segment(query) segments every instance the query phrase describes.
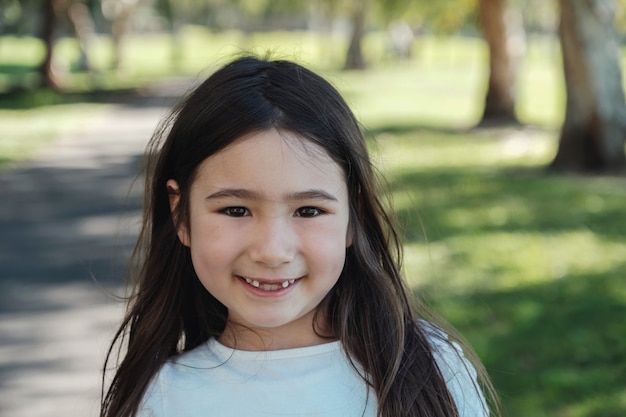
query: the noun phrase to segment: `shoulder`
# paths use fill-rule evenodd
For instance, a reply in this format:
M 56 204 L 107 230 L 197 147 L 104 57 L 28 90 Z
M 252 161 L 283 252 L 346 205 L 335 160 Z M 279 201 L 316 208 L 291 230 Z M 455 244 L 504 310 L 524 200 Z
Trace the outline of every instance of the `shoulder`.
M 447 334 L 443 330 L 431 323 L 420 320 L 418 324 L 428 338 L 436 363 L 457 406 L 460 417 L 485 417 L 489 415 L 488 407 L 477 379 L 477 373 L 474 367 L 466 357 L 461 346 L 456 342 L 449 339 Z
M 196 392 L 202 389 L 206 382 L 204 379 L 206 374 L 203 370 L 219 366 L 218 360 L 205 343 L 192 350 L 168 359 L 155 374 L 144 395 L 137 416 L 142 417 L 156 417 L 177 415 L 177 404 L 184 402 L 185 397 L 190 393 Z

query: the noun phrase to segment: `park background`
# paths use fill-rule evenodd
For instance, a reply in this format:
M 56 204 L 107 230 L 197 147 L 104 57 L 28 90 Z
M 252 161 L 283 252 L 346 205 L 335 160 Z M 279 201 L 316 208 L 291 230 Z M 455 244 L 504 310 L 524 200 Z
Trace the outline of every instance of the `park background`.
M 363 126 L 375 159 L 390 188 L 405 237 L 405 271 L 413 289 L 465 336 L 483 361 L 499 392 L 506 416 L 613 417 L 626 415 L 626 188 L 623 161 L 626 126 L 623 89 L 624 4 L 612 1 L 396 0 L 289 1 L 273 0 L 138 1 L 10 0 L 0 4 L 0 178 L 59 146 L 63 139 L 97 126 L 102 115 L 128 103 L 168 108 L 179 94 L 233 56 L 248 52 L 295 60 L 324 75 L 344 94 Z M 585 117 L 565 117 L 580 110 L 570 103 L 581 85 L 598 97 L 581 105 L 608 126 L 603 132 L 617 127 L 621 140 L 616 165 L 586 164 L 585 154 L 569 164 L 553 163 L 571 128 L 585 130 Z M 562 50 L 563 33 L 576 33 L 583 39 L 575 45 L 590 78 L 576 74 L 568 85 Z M 11 294 L 2 296 L 0 351 L 8 355 L 9 343 Z M 105 269 L 94 277 L 112 288 L 122 283 L 122 269 Z M 85 283 L 95 292 L 102 291 L 92 280 L 93 268 L 68 271 L 73 281 Z M 488 101 L 489 91 L 500 84 L 492 76 L 499 71 L 506 75 L 495 100 Z M 616 45 L 602 56 L 588 51 L 589 45 Z M 0 269 L 3 283 L 20 278 L 18 272 Z M 45 282 L 45 271 L 36 270 L 32 292 Z M 125 173 L 130 185 L 139 172 Z M 124 219 L 129 214 L 117 206 L 117 215 Z M 98 385 L 97 362 L 91 384 Z M 504 57 L 495 70 L 494 56 Z M 129 250 L 131 239 L 118 244 Z M 610 140 L 600 134 L 593 143 Z M 563 21 L 572 32 L 563 32 Z

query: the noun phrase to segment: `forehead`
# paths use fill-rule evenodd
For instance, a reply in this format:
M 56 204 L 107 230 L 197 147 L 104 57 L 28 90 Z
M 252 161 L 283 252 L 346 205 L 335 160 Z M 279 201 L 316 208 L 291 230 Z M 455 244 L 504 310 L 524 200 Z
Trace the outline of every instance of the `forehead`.
M 339 181 L 345 184 L 345 176 L 342 168 L 334 161 L 323 147 L 312 141 L 294 133 L 272 129 L 264 131 L 249 133 L 239 138 L 223 149 L 205 159 L 199 167 L 197 179 L 204 177 L 227 177 L 233 179 L 247 177 L 257 179 L 261 177 L 265 179 L 272 178 L 281 183 L 296 177 L 308 176 L 310 180 L 326 181 L 330 180 Z

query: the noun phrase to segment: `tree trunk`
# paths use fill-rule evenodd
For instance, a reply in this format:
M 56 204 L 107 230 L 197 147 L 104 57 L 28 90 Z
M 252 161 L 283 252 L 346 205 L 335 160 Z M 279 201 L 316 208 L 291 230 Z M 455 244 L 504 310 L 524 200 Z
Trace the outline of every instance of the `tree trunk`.
M 89 53 L 94 40 L 96 37 L 95 23 L 94 23 L 88 8 L 81 0 L 75 0 L 70 2 L 69 3 L 66 13 L 74 29 L 75 34 L 79 42 L 80 54 L 80 59 L 79 66 L 81 70 L 88 71 L 92 71 L 92 66 L 89 57 Z
M 479 0 L 479 15 L 483 35 L 488 46 L 490 57 L 490 72 L 484 110 L 479 126 L 517 124 L 518 120 L 515 112 L 516 96 L 516 79 L 519 62 L 525 50 L 525 37 L 520 15 L 507 7 L 507 0 Z
M 45 0 L 42 4 L 41 13 L 42 23 L 40 36 L 45 46 L 45 54 L 43 62 L 39 68 L 40 78 L 40 85 L 43 87 L 56 89 L 60 88 L 54 72 L 53 61 L 53 55 L 55 31 L 57 23 L 54 0 Z
M 111 21 L 111 32 L 113 48 L 113 68 L 117 70 L 124 68 L 124 41 L 131 27 L 132 18 L 139 4 L 140 0 L 103 0 L 101 5 L 104 16 Z
M 619 58 L 619 46 L 614 25 L 616 5 L 614 0 L 560 0 L 561 14 L 559 32 L 563 54 L 563 61 L 567 96 L 565 120 L 561 130 L 559 148 L 550 168 L 562 171 L 591 172 L 612 172 L 622 170 L 626 167 L 626 156 L 624 148 L 626 139 L 626 109 Z
M 365 62 L 363 57 L 361 44 L 365 29 L 365 25 L 366 9 L 365 0 L 357 0 L 354 5 L 354 9 L 352 17 L 352 33 L 345 64 L 343 69 L 365 69 Z

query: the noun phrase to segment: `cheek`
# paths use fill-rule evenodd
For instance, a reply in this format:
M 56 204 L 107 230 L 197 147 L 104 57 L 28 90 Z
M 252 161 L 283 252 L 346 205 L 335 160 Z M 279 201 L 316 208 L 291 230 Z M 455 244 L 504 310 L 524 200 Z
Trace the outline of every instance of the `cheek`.
M 317 230 L 314 237 L 308 240 L 304 251 L 311 260 L 315 260 L 319 266 L 332 270 L 342 269 L 345 259 L 347 239 L 346 238 L 346 232 L 340 228 L 335 228 L 321 229 Z
M 228 295 L 231 289 L 232 267 L 237 254 L 233 251 L 233 246 L 232 242 L 224 241 L 223 238 L 218 238 L 213 234 L 205 234 L 201 237 L 192 233 L 191 246 L 191 258 L 193 267 L 198 279 L 207 292 L 208 292 L 222 303 L 226 305 Z
M 197 274 L 203 280 L 207 278 L 207 273 L 212 270 L 224 267 L 232 259 L 235 247 L 231 233 L 225 233 L 224 229 L 216 225 L 206 221 L 195 221 L 191 220 L 191 251 L 192 261 Z

